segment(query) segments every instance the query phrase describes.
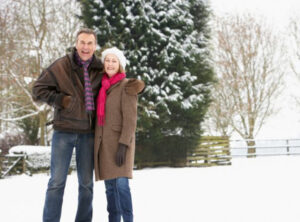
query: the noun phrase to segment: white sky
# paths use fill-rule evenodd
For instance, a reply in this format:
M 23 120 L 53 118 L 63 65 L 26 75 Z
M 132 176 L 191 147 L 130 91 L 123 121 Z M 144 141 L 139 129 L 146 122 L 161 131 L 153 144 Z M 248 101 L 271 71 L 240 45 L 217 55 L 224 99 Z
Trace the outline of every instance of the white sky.
M 289 21 L 292 16 L 300 16 L 300 0 L 209 0 L 213 11 L 217 15 L 229 13 L 243 13 L 248 12 L 262 16 L 277 29 L 282 32 L 286 32 Z M 293 73 L 288 73 L 285 79 L 287 84 L 277 104 L 277 105 L 280 110 L 277 115 L 269 119 L 263 127 L 257 137 L 258 138 L 300 138 L 300 107 L 295 106 L 295 97 L 300 97 L 300 82 L 295 77 Z
M 209 0 L 213 9 L 218 13 L 225 12 L 233 12 L 231 11 L 238 12 L 249 11 L 257 13 L 264 15 L 269 18 L 276 22 L 280 22 L 282 19 L 285 20 L 291 15 L 295 13 L 299 13 L 300 5 L 300 0 Z

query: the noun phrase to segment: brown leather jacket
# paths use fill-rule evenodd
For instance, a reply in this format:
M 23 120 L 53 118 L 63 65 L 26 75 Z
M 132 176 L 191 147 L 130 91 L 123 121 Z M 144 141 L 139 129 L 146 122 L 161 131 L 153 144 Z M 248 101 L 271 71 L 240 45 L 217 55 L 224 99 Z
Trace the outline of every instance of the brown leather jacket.
M 32 90 L 33 94 L 33 99 L 36 101 L 40 101 L 45 102 L 49 105 L 54 107 L 54 113 L 53 128 L 56 130 L 79 133 L 88 133 L 94 131 L 95 117 L 95 111 L 91 116 L 87 114 L 85 109 L 84 92 L 83 68 L 76 64 L 74 56 L 76 50 L 75 47 L 71 53 L 57 60 L 45 70 L 41 74 L 35 83 Z M 101 85 L 102 69 L 101 61 L 94 55 L 91 63 L 88 69 L 94 95 L 94 101 L 95 101 Z M 63 109 L 62 101 L 64 96 L 71 96 L 71 101 L 67 107 Z

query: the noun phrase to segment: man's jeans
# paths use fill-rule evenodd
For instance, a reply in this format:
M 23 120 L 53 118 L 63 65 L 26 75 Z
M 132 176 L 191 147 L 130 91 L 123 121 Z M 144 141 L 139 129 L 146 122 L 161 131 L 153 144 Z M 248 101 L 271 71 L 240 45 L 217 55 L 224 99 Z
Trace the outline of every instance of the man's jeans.
M 126 222 L 133 222 L 133 216 L 132 201 L 131 194 L 129 186 L 128 178 L 124 177 L 120 177 L 122 178 L 118 178 L 110 180 L 105 180 L 106 193 L 107 201 L 107 210 L 109 214 L 109 222 L 120 222 L 121 220 L 121 216 L 123 217 L 123 221 Z
M 60 221 L 64 190 L 73 150 L 75 146 L 76 152 L 76 158 L 77 174 L 79 186 L 77 215 L 75 221 L 78 222 L 92 222 L 93 181 L 93 173 L 94 163 L 93 159 L 94 147 L 94 134 L 92 133 L 87 134 L 73 133 L 69 133 L 58 131 L 54 131 L 52 140 L 51 161 L 51 176 L 48 183 L 48 189 L 47 189 L 43 215 L 43 222 L 58 222 Z M 71 217 L 69 220 L 72 221 Z

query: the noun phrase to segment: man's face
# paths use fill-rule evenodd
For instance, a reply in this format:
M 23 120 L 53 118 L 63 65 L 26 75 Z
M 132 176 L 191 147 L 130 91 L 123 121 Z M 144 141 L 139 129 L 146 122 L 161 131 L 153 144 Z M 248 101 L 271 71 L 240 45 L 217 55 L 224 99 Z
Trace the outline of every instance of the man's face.
M 96 49 L 96 42 L 95 38 L 93 34 L 82 33 L 77 37 L 76 47 L 78 54 L 83 61 L 86 61 L 92 57 Z

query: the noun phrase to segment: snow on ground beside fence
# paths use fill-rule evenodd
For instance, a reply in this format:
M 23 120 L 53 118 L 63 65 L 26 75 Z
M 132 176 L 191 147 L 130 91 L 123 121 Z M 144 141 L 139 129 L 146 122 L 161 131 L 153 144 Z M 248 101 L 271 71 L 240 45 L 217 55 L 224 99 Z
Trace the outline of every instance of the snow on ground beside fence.
M 20 146 L 15 146 L 10 149 L 9 151 L 9 155 L 13 155 L 22 153 L 27 154 L 28 162 L 29 166 L 33 169 L 39 170 L 44 169 L 48 169 L 50 166 L 51 151 L 51 147 L 49 146 L 38 146 L 22 145 L 18 145 Z M 74 169 L 76 168 L 75 157 L 75 151 L 73 151 L 73 155 L 71 161 L 71 168 Z
M 20 146 L 16 146 L 12 147 L 9 151 L 9 154 L 20 153 L 24 153 L 28 155 L 37 154 L 46 154 L 50 155 L 51 151 L 51 147 L 49 146 L 36 146 L 22 145 L 18 145 Z
M 203 168 L 159 168 L 138 170 L 134 170 L 134 179 L 130 181 L 133 198 L 135 221 L 140 222 L 220 222 L 300 222 L 299 204 L 300 196 L 300 183 L 299 179 L 300 156 L 275 156 L 277 157 L 237 158 L 233 159 L 233 165 Z M 0 221 L 15 222 L 24 221 L 37 222 L 41 221 L 43 205 L 48 178 L 47 174 L 36 174 L 31 177 L 25 175 L 9 177 L 0 181 Z M 75 172 L 68 177 L 61 221 L 65 222 L 74 221 L 77 198 L 77 179 Z M 107 222 L 105 190 L 102 182 L 96 182 L 94 189 L 94 222 Z
M 38 170 L 42 169 L 46 169 L 50 167 L 51 147 L 49 146 L 36 146 L 22 145 L 18 145 L 20 146 L 15 146 L 10 149 L 9 151 L 9 155 L 13 156 L 13 155 L 22 153 L 27 155 L 28 163 L 30 168 Z

